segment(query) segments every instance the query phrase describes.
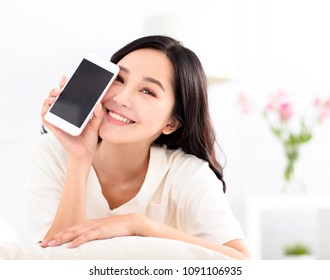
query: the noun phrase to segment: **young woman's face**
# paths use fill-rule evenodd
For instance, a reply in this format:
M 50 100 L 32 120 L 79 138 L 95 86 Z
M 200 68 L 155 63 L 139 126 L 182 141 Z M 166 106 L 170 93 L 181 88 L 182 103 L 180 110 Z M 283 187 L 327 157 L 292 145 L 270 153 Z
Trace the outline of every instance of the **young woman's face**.
M 142 49 L 131 52 L 118 62 L 120 69 L 119 75 L 104 97 L 102 103 L 106 111 L 106 116 L 100 127 L 100 136 L 103 140 L 118 144 L 127 143 L 134 143 L 141 142 L 149 145 L 163 133 L 168 134 L 172 132 L 177 128 L 175 119 L 172 116 L 175 100 L 173 89 L 173 81 L 174 71 L 171 63 L 163 52 L 152 49 Z

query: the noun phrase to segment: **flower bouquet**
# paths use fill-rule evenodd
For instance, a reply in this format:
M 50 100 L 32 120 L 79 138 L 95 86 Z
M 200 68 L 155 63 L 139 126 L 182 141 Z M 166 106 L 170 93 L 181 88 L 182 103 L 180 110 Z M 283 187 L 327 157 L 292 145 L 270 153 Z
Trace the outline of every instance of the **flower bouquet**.
M 311 121 L 307 116 L 299 116 L 294 110 L 293 104 L 290 100 L 288 94 L 282 90 L 279 90 L 272 96 L 262 111 L 262 115 L 268 122 L 271 132 L 279 141 L 283 147 L 284 154 L 286 158 L 286 163 L 283 174 L 285 186 L 290 185 L 294 178 L 295 172 L 295 166 L 298 161 L 301 147 L 312 140 L 313 136 L 313 129 L 318 125 L 322 123 L 326 118 L 330 116 L 330 98 L 326 99 L 316 98 L 313 103 L 314 114 Z M 248 97 L 241 93 L 239 101 L 243 113 L 248 113 L 252 107 Z M 300 187 L 304 189 L 303 183 L 299 182 Z
M 287 93 L 283 91 L 278 91 L 270 100 L 263 111 L 263 115 L 268 122 L 272 133 L 279 140 L 283 147 L 283 149 L 286 159 L 286 164 L 283 175 L 286 185 L 292 181 L 295 173 L 295 166 L 299 156 L 301 146 L 311 141 L 313 137 L 313 128 L 317 125 L 323 122 L 324 119 L 330 115 L 330 99 L 326 100 L 322 100 L 319 98 L 314 99 L 314 108 L 317 111 L 316 116 L 313 120 L 309 121 L 305 118 L 296 116 L 292 102 L 290 101 Z M 304 187 L 300 181 L 299 183 L 300 187 Z

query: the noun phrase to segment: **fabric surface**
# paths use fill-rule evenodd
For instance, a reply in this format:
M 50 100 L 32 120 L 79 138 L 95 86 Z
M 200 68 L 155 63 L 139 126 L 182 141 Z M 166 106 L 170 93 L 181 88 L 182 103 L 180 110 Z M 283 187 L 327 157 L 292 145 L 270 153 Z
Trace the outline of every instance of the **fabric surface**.
M 33 243 L 25 243 L 13 242 L 0 244 L 0 259 L 7 260 L 70 260 L 75 259 L 77 260 L 90 259 L 106 260 L 104 259 L 121 260 L 177 260 L 181 259 L 186 260 L 196 259 L 215 260 L 228 260 L 229 258 L 217 252 L 179 241 L 159 238 L 131 236 L 129 237 L 119 237 L 111 239 L 90 241 L 76 248 L 67 248 L 65 244 L 58 247 L 41 248 L 39 244 Z

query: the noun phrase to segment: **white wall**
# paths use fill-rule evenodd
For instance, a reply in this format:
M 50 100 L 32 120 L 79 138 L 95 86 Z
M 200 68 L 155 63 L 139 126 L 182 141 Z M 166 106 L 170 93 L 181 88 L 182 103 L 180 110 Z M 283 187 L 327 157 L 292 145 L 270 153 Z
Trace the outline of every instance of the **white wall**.
M 39 116 L 42 100 L 47 96 L 50 89 L 56 86 L 62 74 L 69 74 L 83 52 L 89 49 L 106 58 L 124 44 L 144 34 L 144 24 L 146 17 L 173 10 L 189 13 L 197 11 L 220 10 L 229 5 L 223 1 L 182 0 L 178 1 L 125 0 L 43 1 L 34 0 L 24 1 L 14 0 L 0 4 L 0 21 L 1 47 L 0 79 L 1 83 L 0 124 L 1 129 L 0 148 L 1 157 L 0 164 L 0 218 L 11 222 L 20 239 L 27 239 L 30 233 L 29 218 L 25 194 L 28 157 L 35 139 L 39 134 L 40 121 Z M 280 176 L 283 163 L 281 148 L 269 132 L 263 120 L 257 115 L 243 116 L 239 113 L 236 103 L 239 91 L 244 90 L 259 104 L 263 104 L 269 90 L 285 86 L 300 106 L 307 103 L 315 94 L 330 95 L 330 87 L 327 77 L 330 65 L 329 42 L 326 38 L 330 24 L 325 1 L 319 0 L 296 1 L 272 0 L 233 0 L 231 10 L 234 24 L 235 40 L 232 45 L 236 75 L 228 84 L 210 86 L 210 101 L 211 111 L 221 144 L 227 156 L 226 176 L 228 184 L 228 194 L 243 225 L 245 225 L 243 205 L 239 202 L 249 195 L 279 193 Z M 303 149 L 302 155 L 306 181 L 312 193 L 329 194 L 330 175 L 327 171 L 329 164 L 330 150 L 327 144 L 330 136 L 329 127 L 318 132 L 314 141 Z M 222 36 L 217 33 L 210 36 Z

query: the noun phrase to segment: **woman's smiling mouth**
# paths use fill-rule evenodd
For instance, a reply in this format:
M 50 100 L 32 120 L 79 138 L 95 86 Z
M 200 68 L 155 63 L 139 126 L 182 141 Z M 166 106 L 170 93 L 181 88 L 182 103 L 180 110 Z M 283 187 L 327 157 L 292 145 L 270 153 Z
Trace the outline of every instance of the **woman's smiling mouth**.
M 135 122 L 119 114 L 109 110 L 106 110 L 107 114 L 111 119 L 115 120 L 124 124 L 131 124 L 135 123 Z

